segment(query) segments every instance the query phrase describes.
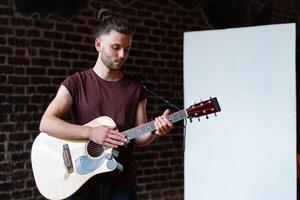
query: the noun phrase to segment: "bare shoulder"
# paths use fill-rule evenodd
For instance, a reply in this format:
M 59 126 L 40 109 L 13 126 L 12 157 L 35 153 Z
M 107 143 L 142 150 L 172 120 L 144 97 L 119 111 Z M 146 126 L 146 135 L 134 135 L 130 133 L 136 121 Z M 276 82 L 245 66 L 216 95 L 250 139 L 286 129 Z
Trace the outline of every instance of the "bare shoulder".
M 49 105 L 46 111 L 52 113 L 56 115 L 61 116 L 65 114 L 71 109 L 73 102 L 72 96 L 71 96 L 69 92 L 65 86 L 61 85 L 59 88 L 57 93 L 55 97 Z

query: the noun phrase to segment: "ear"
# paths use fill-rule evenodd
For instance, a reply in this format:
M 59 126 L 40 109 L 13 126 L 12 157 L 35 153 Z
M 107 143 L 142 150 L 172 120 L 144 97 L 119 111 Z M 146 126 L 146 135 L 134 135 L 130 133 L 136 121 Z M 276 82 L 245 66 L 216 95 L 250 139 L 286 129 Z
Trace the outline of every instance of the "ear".
M 101 50 L 101 41 L 100 37 L 97 37 L 95 40 L 95 47 L 98 52 L 102 51 Z

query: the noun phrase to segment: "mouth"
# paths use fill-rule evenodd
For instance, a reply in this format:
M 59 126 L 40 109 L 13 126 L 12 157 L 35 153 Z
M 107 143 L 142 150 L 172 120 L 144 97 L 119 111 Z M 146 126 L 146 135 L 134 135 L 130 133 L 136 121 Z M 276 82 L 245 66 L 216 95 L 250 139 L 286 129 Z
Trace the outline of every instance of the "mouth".
M 116 61 L 114 62 L 118 65 L 122 65 L 123 63 L 123 61 Z

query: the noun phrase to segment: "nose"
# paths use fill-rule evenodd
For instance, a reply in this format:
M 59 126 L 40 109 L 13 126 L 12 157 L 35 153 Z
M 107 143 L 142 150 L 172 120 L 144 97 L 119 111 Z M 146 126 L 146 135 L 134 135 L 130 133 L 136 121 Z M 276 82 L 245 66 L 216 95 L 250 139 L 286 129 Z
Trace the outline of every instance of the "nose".
M 120 49 L 118 55 L 119 58 L 125 58 L 126 56 L 126 51 L 124 49 Z

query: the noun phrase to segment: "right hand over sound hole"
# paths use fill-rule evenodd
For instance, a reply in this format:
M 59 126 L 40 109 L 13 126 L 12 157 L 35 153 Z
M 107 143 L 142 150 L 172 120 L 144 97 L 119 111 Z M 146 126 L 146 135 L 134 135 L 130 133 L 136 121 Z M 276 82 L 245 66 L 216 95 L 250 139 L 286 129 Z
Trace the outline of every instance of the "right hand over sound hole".
M 104 126 L 99 126 L 97 127 L 92 127 L 90 130 L 88 137 L 90 140 L 97 144 L 103 145 L 107 147 L 113 148 L 117 148 L 119 146 L 123 146 L 125 141 L 126 141 L 125 136 L 125 135 L 117 131 L 116 127 Z

